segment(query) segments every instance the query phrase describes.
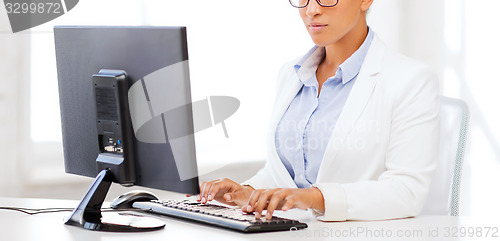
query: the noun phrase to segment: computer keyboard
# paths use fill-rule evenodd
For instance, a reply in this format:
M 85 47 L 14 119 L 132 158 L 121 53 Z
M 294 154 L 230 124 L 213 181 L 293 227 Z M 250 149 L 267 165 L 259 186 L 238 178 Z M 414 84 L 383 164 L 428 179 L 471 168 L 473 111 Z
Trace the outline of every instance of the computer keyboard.
M 256 219 L 254 214 L 248 214 L 243 212 L 239 209 L 213 204 L 202 204 L 198 202 L 190 200 L 175 200 L 159 201 L 156 200 L 148 202 L 135 202 L 132 207 L 148 212 L 157 214 L 166 215 L 196 221 L 243 232 L 263 232 L 270 231 L 295 230 L 307 228 L 307 224 L 294 220 L 273 216 L 271 220 L 260 219 Z

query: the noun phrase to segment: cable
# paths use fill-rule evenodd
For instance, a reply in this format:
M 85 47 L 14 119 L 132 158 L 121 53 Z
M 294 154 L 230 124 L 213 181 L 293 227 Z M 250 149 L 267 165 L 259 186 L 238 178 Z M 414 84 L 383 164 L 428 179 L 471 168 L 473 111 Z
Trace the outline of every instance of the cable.
M 45 214 L 45 213 L 66 212 L 70 212 L 74 210 L 74 208 L 49 208 L 37 209 L 29 208 L 9 207 L 0 207 L 0 211 L 1 210 L 15 211 L 30 215 Z M 128 211 L 137 211 L 137 209 L 131 209 L 133 208 L 127 209 L 115 209 L 105 208 L 100 211 L 102 212 L 107 212 Z
M 30 215 L 34 215 L 44 213 L 63 212 L 68 211 L 72 211 L 72 209 L 62 208 L 55 208 L 37 209 L 26 208 L 10 207 L 0 207 L 1 210 L 6 210 L 22 212 L 22 213 Z

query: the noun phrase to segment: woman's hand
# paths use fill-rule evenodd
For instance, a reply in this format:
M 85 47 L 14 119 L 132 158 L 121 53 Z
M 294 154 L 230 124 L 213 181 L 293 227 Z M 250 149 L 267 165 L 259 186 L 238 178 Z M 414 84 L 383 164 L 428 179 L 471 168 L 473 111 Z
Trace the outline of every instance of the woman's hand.
M 241 207 L 247 204 L 251 194 L 255 190 L 249 186 L 243 186 L 229 179 L 225 178 L 215 180 L 202 182 L 200 185 L 200 194 L 197 199 L 199 201 L 203 204 L 209 201 L 216 200 L 216 201 L 230 205 Z
M 266 189 L 260 189 L 256 190 L 252 193 L 247 205 L 242 207 L 242 210 L 249 213 L 255 212 L 256 218 L 260 218 L 262 214 L 262 211 L 267 209 L 266 219 L 271 219 L 272 215 L 275 210 L 281 210 L 286 211 L 293 208 L 306 209 L 312 208 L 320 211 L 324 211 L 324 200 L 321 191 L 315 187 L 309 188 L 288 188 Z

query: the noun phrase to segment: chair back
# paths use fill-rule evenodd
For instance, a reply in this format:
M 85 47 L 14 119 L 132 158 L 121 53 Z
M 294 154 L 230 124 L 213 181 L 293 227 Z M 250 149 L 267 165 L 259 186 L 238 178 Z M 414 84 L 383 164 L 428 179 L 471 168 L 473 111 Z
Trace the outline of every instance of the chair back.
M 441 123 L 439 157 L 436 171 L 429 191 L 429 195 L 421 214 L 434 215 L 442 215 L 459 216 L 459 204 L 460 186 L 464 156 L 470 117 L 468 106 L 464 101 L 457 99 L 442 96 L 440 100 L 441 108 Z

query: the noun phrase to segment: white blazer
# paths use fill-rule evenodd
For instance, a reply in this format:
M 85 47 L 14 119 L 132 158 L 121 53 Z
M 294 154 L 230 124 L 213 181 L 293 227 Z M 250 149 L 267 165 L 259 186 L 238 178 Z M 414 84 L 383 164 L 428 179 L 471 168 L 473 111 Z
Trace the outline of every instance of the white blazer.
M 439 142 L 439 79 L 428 66 L 387 49 L 379 38 L 375 36 L 359 73 L 330 139 L 321 164 L 315 186 L 322 192 L 325 204 L 325 213 L 319 213 L 313 210 L 320 220 L 329 221 L 391 219 L 418 215 L 426 199 L 432 176 L 436 166 Z M 277 154 L 275 143 L 275 132 L 280 119 L 302 86 L 293 67 L 296 60 L 283 65 L 278 78 L 276 98 L 268 135 L 268 159 L 264 168 L 244 183 L 256 188 L 293 188 L 297 187 Z

